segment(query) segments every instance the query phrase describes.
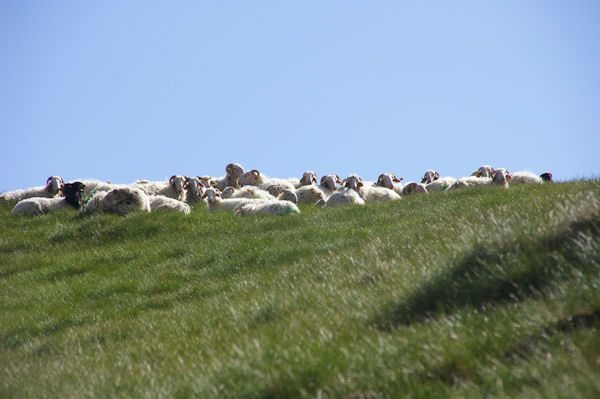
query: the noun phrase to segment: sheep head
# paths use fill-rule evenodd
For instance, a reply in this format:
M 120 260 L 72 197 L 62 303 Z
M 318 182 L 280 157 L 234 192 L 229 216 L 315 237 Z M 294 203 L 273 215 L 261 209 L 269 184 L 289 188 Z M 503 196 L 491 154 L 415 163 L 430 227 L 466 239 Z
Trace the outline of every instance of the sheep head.
M 81 209 L 83 205 L 82 195 L 86 185 L 81 182 L 74 182 L 65 184 L 60 188 L 65 197 L 65 200 L 72 206 L 77 209 Z
M 545 172 L 539 176 L 545 182 L 553 182 L 553 177 L 551 172 Z
M 302 177 L 300 181 L 301 186 L 310 185 L 317 182 L 317 178 L 315 172 L 311 171 L 308 171 L 304 172 Z
M 46 187 L 45 189 L 53 196 L 60 192 L 64 185 L 64 181 L 62 177 L 58 176 L 52 176 L 47 179 L 46 183 Z
M 186 181 L 190 180 L 189 179 L 188 177 L 184 176 L 177 175 L 173 175 L 169 180 L 169 184 L 172 190 L 180 196 L 182 195 L 185 189 Z
M 226 198 L 230 198 L 234 194 L 236 190 L 234 187 L 228 186 L 221 192 L 221 197 L 225 199 Z

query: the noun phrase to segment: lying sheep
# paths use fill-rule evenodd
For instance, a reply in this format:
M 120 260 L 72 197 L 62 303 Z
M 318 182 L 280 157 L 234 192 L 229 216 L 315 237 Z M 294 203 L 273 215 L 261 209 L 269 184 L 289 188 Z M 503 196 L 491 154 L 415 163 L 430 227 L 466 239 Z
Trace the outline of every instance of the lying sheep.
M 359 177 L 355 175 L 352 175 L 342 182 L 342 188 L 338 191 L 334 193 L 325 201 L 320 201 L 316 204 L 327 208 L 342 205 L 356 204 L 361 205 L 365 205 L 365 200 L 359 195 L 358 191 L 363 184 Z
M 402 193 L 402 195 L 406 196 L 419 193 L 428 194 L 428 191 L 426 187 L 423 183 L 419 183 L 411 182 L 404 186 Z
M 221 193 L 221 198 L 225 199 L 228 198 L 249 198 L 271 200 L 276 198 L 268 192 L 260 189 L 254 186 L 248 186 L 237 189 L 231 186 L 224 189 Z
M 326 197 L 330 196 L 338 190 L 337 185 L 342 183 L 338 175 L 336 174 L 332 174 L 328 175 L 322 176 L 319 187 Z
M 482 177 L 491 177 L 493 172 L 495 171 L 494 168 L 489 165 L 483 165 L 477 170 L 473 172 L 472 172 L 471 176 Z
M 308 204 L 312 205 L 316 203 L 321 200 L 326 201 L 330 194 L 326 194 L 323 189 L 319 186 L 311 185 L 306 185 L 298 188 L 294 191 L 294 195 L 295 195 L 297 199 L 297 203 Z
M 395 191 L 398 195 L 402 194 L 403 187 L 402 182 L 403 178 L 398 179 L 393 173 L 383 173 L 385 174 L 380 174 L 376 183 L 376 186 L 383 187 Z
M 455 178 L 451 177 L 441 177 L 437 171 L 433 170 L 427 170 L 424 175 L 421 181 L 421 184 L 426 184 L 425 189 L 426 187 L 427 192 L 438 191 L 443 191 L 452 185 L 456 180 Z
M 16 203 L 22 200 L 35 197 L 42 197 L 51 198 L 56 196 L 61 193 L 61 189 L 64 185 L 64 181 L 62 177 L 58 176 L 52 176 L 47 179 L 45 186 L 39 186 L 26 189 L 10 191 L 0 195 L 0 204 L 9 202 Z
M 240 188 L 240 185 L 238 181 L 240 176 L 244 173 L 244 168 L 240 165 L 236 163 L 231 163 L 226 166 L 226 175 L 222 177 L 216 179 L 216 183 L 214 187 L 219 190 L 224 190 L 225 188 L 230 186 L 236 188 Z
M 186 194 L 185 186 L 188 178 L 186 176 L 174 175 L 167 181 L 152 182 L 145 180 L 139 180 L 133 184 L 133 187 L 141 190 L 148 195 L 162 195 L 182 201 L 185 200 Z
M 343 186 L 345 182 L 346 187 L 354 189 L 365 202 L 379 202 L 389 200 L 397 200 L 401 198 L 399 194 L 392 190 L 382 187 L 365 185 L 362 180 L 358 175 L 352 174 L 343 181 Z
M 121 215 L 136 211 L 147 212 L 151 212 L 150 200 L 148 195 L 140 189 L 133 187 L 123 187 L 106 192 L 108 193 L 101 192 L 92 197 L 92 201 L 96 198 L 101 197 L 101 211 L 106 212 L 117 213 Z M 99 208 L 96 206 L 87 211 L 95 211 Z M 88 203 L 88 208 L 92 202 Z
M 19 215 L 34 216 L 44 214 L 66 208 L 82 209 L 82 195 L 85 188 L 84 184 L 80 182 L 70 183 L 64 184 L 61 190 L 64 196 L 63 198 L 54 198 L 38 197 L 25 199 L 18 202 L 11 212 L 13 216 Z
M 233 211 L 236 207 L 240 207 L 249 203 L 264 201 L 259 199 L 235 198 L 222 199 L 221 194 L 219 190 L 211 187 L 207 189 L 203 197 L 207 199 L 207 208 L 209 211 L 226 210 Z
M 314 171 L 305 171 L 302 177 L 299 181 L 299 185 L 295 187 L 299 189 L 299 187 L 312 185 L 312 184 L 317 182 L 317 177 Z
M 190 206 L 186 203 L 178 200 L 161 195 L 158 195 L 149 197 L 150 207 L 151 212 L 159 211 L 168 212 L 180 212 L 186 215 L 190 214 L 191 210 Z
M 236 215 L 242 215 L 257 214 L 261 213 L 273 215 L 287 215 L 300 213 L 300 211 L 296 204 L 286 200 L 271 200 L 267 201 L 254 203 L 249 203 L 241 206 L 235 209 Z
M 299 199 L 295 192 L 292 190 L 283 190 L 277 198 L 277 200 L 282 201 L 288 201 L 297 204 L 299 203 Z
M 198 177 L 191 177 L 186 180 L 186 186 L 185 184 L 186 191 L 186 195 L 185 202 L 189 204 L 195 204 L 206 201 L 201 198 L 204 194 L 205 190 L 205 186 L 203 184 L 201 177 L 197 176 Z
M 279 194 L 280 191 L 287 189 L 295 189 L 295 185 L 288 180 L 284 179 L 272 178 L 267 177 L 260 173 L 257 169 L 253 169 L 241 175 L 238 180 L 239 185 L 242 186 L 249 185 L 254 186 L 258 186 L 259 188 L 269 192 L 270 194 L 275 196 Z
M 530 171 L 520 171 L 511 173 L 511 184 L 520 184 L 537 183 L 539 184 L 544 183 L 542 177 L 537 175 Z
M 491 177 L 482 177 L 470 176 L 461 178 L 455 181 L 447 190 L 453 190 L 458 188 L 476 186 L 500 185 L 508 189 L 508 182 L 511 178 L 511 176 L 507 170 L 503 168 L 498 168 L 491 173 Z

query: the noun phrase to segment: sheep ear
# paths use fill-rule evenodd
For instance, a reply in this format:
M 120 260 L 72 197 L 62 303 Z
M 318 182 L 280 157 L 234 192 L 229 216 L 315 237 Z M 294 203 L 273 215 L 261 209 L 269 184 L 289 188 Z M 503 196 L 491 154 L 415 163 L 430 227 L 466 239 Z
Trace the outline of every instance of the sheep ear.
M 402 179 L 398 179 L 394 174 L 393 177 L 393 181 L 396 182 L 401 182 Z
M 358 182 L 358 187 L 360 187 L 364 186 L 364 183 L 361 181 Z

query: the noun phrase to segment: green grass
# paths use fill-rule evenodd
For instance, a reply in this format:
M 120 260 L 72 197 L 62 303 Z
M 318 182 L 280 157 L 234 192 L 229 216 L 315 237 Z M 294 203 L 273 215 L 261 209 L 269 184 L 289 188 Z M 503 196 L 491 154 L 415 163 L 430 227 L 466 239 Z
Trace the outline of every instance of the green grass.
M 0 398 L 133 397 L 236 397 L 247 398 L 314 397 L 372 398 L 383 397 L 600 397 L 600 184 L 596 181 L 566 183 L 466 190 L 405 198 L 401 201 L 324 210 L 304 206 L 300 215 L 273 217 L 266 215 L 236 217 L 229 213 L 210 213 L 202 206 L 194 207 L 190 216 L 170 214 L 86 215 L 67 211 L 31 218 L 10 216 L 11 205 L 0 205 Z

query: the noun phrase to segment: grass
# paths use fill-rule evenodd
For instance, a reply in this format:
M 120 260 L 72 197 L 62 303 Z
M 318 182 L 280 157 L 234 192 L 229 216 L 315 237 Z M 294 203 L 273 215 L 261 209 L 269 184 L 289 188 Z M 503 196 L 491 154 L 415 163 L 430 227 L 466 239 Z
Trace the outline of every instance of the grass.
M 0 205 L 0 397 L 234 397 L 247 398 L 314 397 L 375 398 L 382 397 L 600 397 L 600 186 L 597 181 L 575 181 L 560 184 L 466 190 L 405 198 L 401 201 L 325 210 L 304 206 L 300 215 L 235 217 L 229 213 L 210 213 L 202 206 L 194 207 L 191 216 L 168 214 L 101 215 L 89 216 L 67 211 L 31 218 L 10 216 L 10 205 Z

